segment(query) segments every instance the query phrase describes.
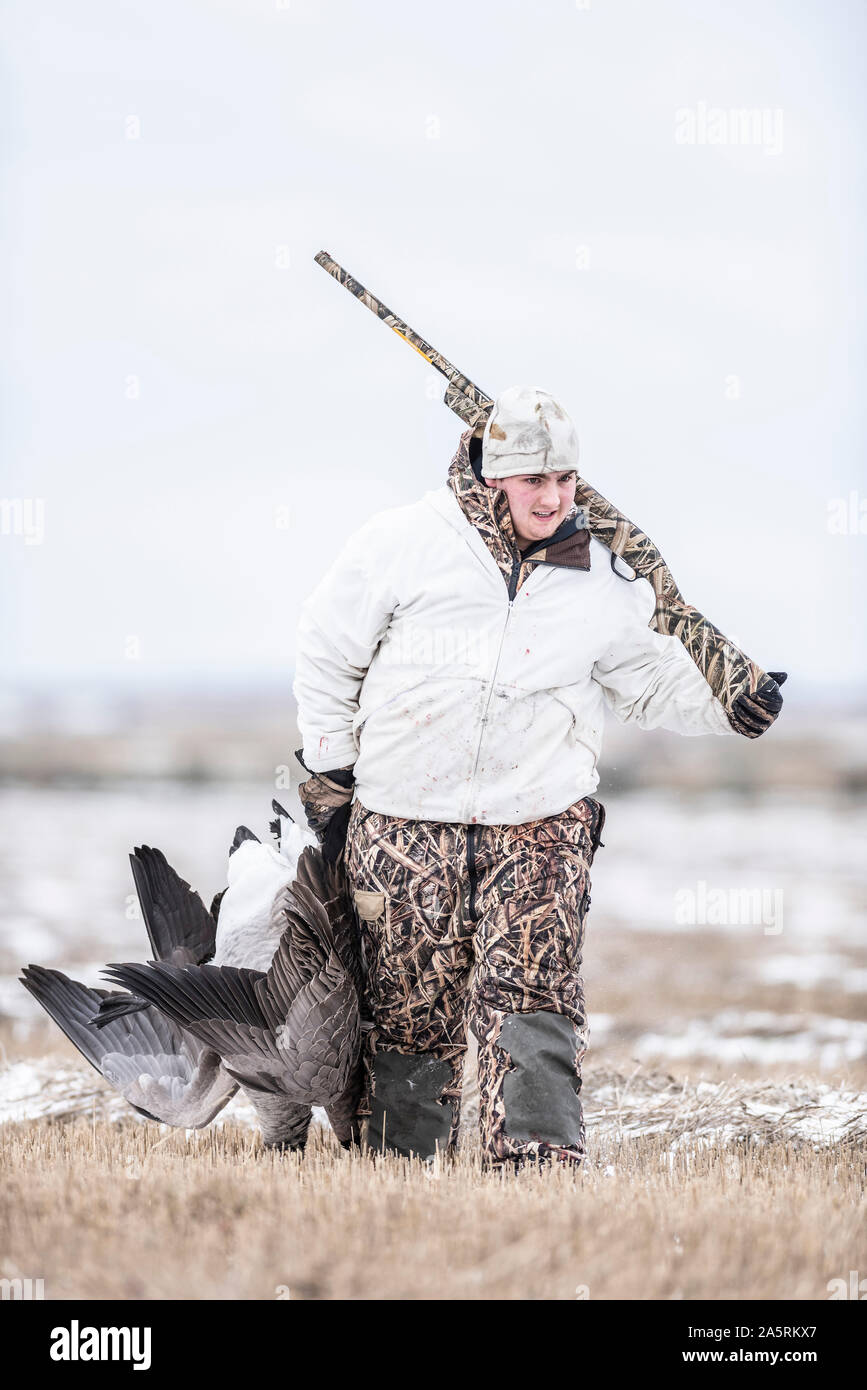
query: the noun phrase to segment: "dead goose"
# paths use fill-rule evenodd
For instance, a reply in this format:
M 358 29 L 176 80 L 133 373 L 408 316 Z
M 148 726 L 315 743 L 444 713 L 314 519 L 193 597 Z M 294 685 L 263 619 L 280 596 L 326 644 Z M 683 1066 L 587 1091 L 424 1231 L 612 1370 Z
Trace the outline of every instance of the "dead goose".
M 196 1128 L 209 1123 L 238 1088 L 224 1070 L 218 1055 L 139 997 L 92 989 L 57 972 L 33 965 L 24 969 L 22 982 L 94 1067 L 143 1115 L 177 1126 Z M 210 914 L 188 884 L 171 868 L 160 851 L 143 846 L 129 857 L 153 954 L 161 961 L 194 965 L 210 960 L 269 966 L 284 924 L 272 921 L 271 907 L 277 892 L 294 878 L 302 848 L 316 842 L 310 831 L 301 831 L 280 805 L 273 803 L 278 851 L 262 843 L 245 827 L 238 828 L 230 851 L 228 888 L 215 898 Z M 310 1122 L 310 1106 L 296 1106 L 283 1096 L 251 1096 L 264 1130 L 291 1145 L 302 1142 Z
M 353 1120 L 359 1085 L 360 1019 L 359 1004 L 360 968 L 354 941 L 352 916 L 338 875 L 325 864 L 319 850 L 307 846 L 300 855 L 295 881 L 277 891 L 271 914 L 272 930 L 280 930 L 279 946 L 267 971 L 216 964 L 130 963 L 107 966 L 105 976 L 153 1005 L 179 1027 L 219 1054 L 229 1075 L 239 1082 L 257 1110 L 266 1144 L 293 1147 L 304 1141 L 312 1105 L 324 1105 L 340 1142 L 347 1144 L 355 1137 Z
M 219 1055 L 143 1001 L 86 986 L 56 970 L 31 965 L 24 968 L 21 981 L 93 1067 L 142 1115 L 175 1126 L 198 1128 L 209 1123 L 235 1093 L 238 1085 L 223 1069 Z M 143 845 L 129 857 L 151 947 L 158 959 L 199 963 L 208 960 L 214 953 L 216 923 L 199 896 L 176 874 L 160 851 Z M 98 1027 L 93 1020 L 98 1011 L 104 1011 Z

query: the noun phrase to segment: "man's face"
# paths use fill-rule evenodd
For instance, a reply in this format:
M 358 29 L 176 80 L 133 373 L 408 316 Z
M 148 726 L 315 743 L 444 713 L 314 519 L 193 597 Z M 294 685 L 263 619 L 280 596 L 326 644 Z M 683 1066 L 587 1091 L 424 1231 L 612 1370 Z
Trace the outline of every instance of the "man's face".
M 550 537 L 564 520 L 575 499 L 576 471 L 558 473 L 550 472 L 484 480 L 489 487 L 501 487 L 507 495 L 512 522 L 520 548 L 529 544 Z

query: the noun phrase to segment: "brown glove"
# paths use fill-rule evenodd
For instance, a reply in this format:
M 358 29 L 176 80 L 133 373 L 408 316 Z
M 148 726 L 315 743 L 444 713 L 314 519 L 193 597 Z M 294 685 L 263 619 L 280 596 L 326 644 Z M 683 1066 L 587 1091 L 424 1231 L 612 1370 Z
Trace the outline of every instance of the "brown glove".
M 354 786 L 353 768 L 349 767 L 320 773 L 312 773 L 297 789 L 309 825 L 319 840 L 324 859 L 335 865 L 344 848 Z M 300 749 L 294 754 L 303 767 L 308 771 Z

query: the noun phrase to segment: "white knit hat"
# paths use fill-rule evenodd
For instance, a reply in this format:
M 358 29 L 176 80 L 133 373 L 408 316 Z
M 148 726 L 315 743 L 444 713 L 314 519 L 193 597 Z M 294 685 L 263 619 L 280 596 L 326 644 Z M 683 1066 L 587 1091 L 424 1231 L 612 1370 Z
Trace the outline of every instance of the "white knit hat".
M 497 398 L 486 423 L 483 436 L 481 472 L 484 477 L 492 479 L 527 474 L 576 470 L 578 466 L 578 439 L 572 420 L 551 395 L 535 387 L 515 386 L 507 389 Z

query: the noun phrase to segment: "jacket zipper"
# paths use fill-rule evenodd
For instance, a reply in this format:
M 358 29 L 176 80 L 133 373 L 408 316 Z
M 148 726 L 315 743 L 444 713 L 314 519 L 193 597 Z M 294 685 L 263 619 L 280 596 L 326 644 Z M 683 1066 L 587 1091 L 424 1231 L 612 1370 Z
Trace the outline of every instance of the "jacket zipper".
M 487 698 L 481 719 L 479 735 L 474 764 L 470 781 L 469 800 L 472 800 L 476 776 L 489 708 L 498 671 L 503 644 L 516 593 L 518 578 L 522 561 L 520 555 L 513 558 L 508 590 L 509 594 L 508 607 L 505 621 L 502 630 L 494 668 L 490 681 Z

